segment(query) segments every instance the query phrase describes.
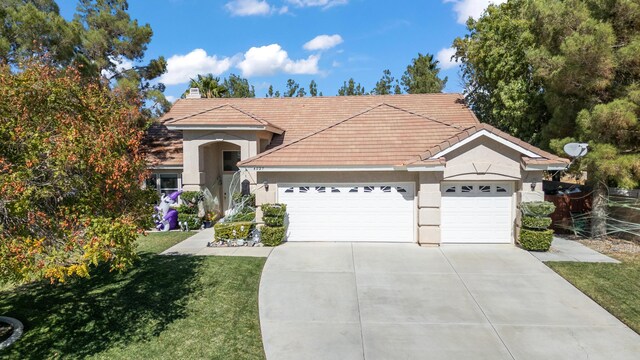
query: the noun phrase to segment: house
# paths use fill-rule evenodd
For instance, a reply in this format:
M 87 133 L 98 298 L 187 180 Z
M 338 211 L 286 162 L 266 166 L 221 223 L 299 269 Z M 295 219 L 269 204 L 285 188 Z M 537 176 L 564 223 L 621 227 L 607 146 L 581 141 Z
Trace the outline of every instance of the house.
M 287 204 L 289 217 L 288 241 L 342 241 L 417 242 L 421 244 L 460 243 L 513 243 L 519 222 L 518 204 L 524 200 L 542 200 L 543 171 L 563 169 L 569 162 L 478 121 L 459 94 L 421 94 L 410 95 L 244 99 L 182 99 L 177 101 L 153 131 L 150 159 L 157 187 L 169 190 L 180 187 L 187 191 L 209 189 L 225 208 L 231 195 L 228 190 L 234 174 L 248 180 L 259 204 L 280 202 Z

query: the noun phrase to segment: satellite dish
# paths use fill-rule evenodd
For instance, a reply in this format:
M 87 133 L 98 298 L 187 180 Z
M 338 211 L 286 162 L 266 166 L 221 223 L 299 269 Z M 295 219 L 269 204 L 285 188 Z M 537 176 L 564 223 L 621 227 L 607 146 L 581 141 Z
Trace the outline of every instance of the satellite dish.
M 571 157 L 576 158 L 581 157 L 587 154 L 588 150 L 588 144 L 584 143 L 569 143 L 564 146 L 563 151 Z

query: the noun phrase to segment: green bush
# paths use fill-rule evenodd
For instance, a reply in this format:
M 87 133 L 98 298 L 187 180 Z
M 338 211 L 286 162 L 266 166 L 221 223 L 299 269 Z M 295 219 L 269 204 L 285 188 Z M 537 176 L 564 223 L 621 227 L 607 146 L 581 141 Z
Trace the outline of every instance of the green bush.
M 195 205 L 197 209 L 197 204 L 204 199 L 204 194 L 200 191 L 186 191 L 181 193 L 180 198 L 184 203 L 192 205 Z
M 255 208 L 256 205 L 255 194 L 253 193 L 243 197 L 241 192 L 235 192 L 232 196 L 232 201 L 236 204 L 240 203 L 241 202 L 246 198 L 248 198 L 248 202 L 245 204 L 247 205 Z
M 240 212 L 228 217 L 227 221 L 230 222 L 253 222 L 255 219 L 255 212 L 253 211 L 243 211 L 245 212 Z
M 265 224 L 266 225 L 270 227 L 282 227 L 284 224 L 284 216 L 263 216 L 263 219 L 262 219 Z
M 553 230 L 547 230 L 539 231 L 535 230 L 521 229 L 520 236 L 518 241 L 522 248 L 526 250 L 535 251 L 548 251 L 551 245 L 553 237 Z
M 179 214 L 192 214 L 194 215 L 198 213 L 198 207 L 193 205 L 182 204 L 176 207 L 176 209 Z
M 250 222 L 222 222 L 214 225 L 215 234 L 215 238 L 217 241 L 221 241 L 241 239 L 247 239 L 253 228 L 254 223 Z
M 281 244 L 284 240 L 285 236 L 285 227 L 273 227 L 265 226 L 261 228 L 261 242 L 266 246 L 277 246 Z
M 280 217 L 284 218 L 284 216 L 286 212 L 286 204 L 262 204 L 261 207 L 263 214 L 264 217 Z
M 552 221 L 552 219 L 548 217 L 539 217 L 527 216 L 523 216 L 522 219 L 522 225 L 524 228 L 533 229 L 546 229 L 551 225 Z
M 199 229 L 201 225 L 201 219 L 197 217 L 197 216 L 193 214 L 183 213 L 178 213 L 178 221 L 181 222 L 187 222 L 188 226 L 190 230 Z
M 545 201 L 536 201 L 534 202 L 525 202 L 521 203 L 521 209 L 523 214 L 528 216 L 537 217 L 545 217 L 551 214 L 555 211 L 555 206 L 553 203 Z

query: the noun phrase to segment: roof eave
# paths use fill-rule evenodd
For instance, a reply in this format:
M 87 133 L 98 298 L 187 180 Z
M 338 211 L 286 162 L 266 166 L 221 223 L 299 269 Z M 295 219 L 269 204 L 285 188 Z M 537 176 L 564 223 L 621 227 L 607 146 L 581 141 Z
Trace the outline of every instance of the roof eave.
M 271 126 L 238 125 L 218 125 L 196 124 L 175 124 L 171 125 L 167 124 L 166 126 L 168 130 L 217 130 L 228 131 L 232 130 L 247 131 L 268 131 L 276 134 L 280 134 L 284 133 L 284 130 Z

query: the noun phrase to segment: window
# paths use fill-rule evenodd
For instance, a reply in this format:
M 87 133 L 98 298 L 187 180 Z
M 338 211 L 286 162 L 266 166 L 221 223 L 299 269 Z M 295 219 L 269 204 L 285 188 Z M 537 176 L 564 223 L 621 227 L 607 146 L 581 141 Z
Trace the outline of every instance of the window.
M 373 186 L 366 186 L 363 188 L 365 193 L 369 193 L 373 192 L 374 188 Z
M 473 186 L 466 185 L 462 185 L 464 186 L 461 186 L 461 192 L 463 193 L 467 193 L 472 192 L 473 188 Z
M 299 193 L 307 193 L 309 191 L 309 187 L 299 187 Z
M 160 183 L 159 187 L 160 193 L 169 195 L 168 194 L 179 190 L 179 186 L 178 179 L 179 178 L 178 174 L 159 174 L 159 183 Z
M 350 189 L 349 192 L 352 193 L 357 193 L 358 191 L 358 187 L 354 187 Z
M 491 187 L 488 185 L 483 185 L 479 186 L 479 188 L 480 192 L 487 193 L 491 192 Z
M 315 190 L 319 193 L 325 193 L 326 191 L 326 187 L 322 186 L 319 186 L 315 187 Z
M 286 189 L 285 192 L 286 193 L 292 193 L 294 192 L 294 188 L 292 187 L 290 187 Z
M 445 193 L 454 193 L 456 192 L 456 188 L 455 186 L 452 186 L 448 187 L 445 191 Z
M 381 186 L 380 188 L 382 191 L 386 193 L 391 192 L 391 187 L 389 186 Z
M 399 193 L 407 193 L 407 190 L 405 188 L 401 187 L 396 187 L 396 191 Z
M 223 171 L 228 172 L 235 172 L 239 170 L 237 166 L 237 164 L 240 160 L 241 154 L 240 156 L 240 151 L 223 151 Z
M 496 186 L 496 192 L 501 193 L 506 193 L 507 191 L 504 187 L 498 186 Z
M 156 174 L 151 174 L 151 176 L 145 180 L 145 185 L 147 189 L 152 189 L 157 190 L 158 186 L 157 181 L 158 183 L 158 175 Z
M 341 192 L 340 189 L 336 188 L 337 187 L 332 187 L 331 189 L 331 193 L 339 193 Z

